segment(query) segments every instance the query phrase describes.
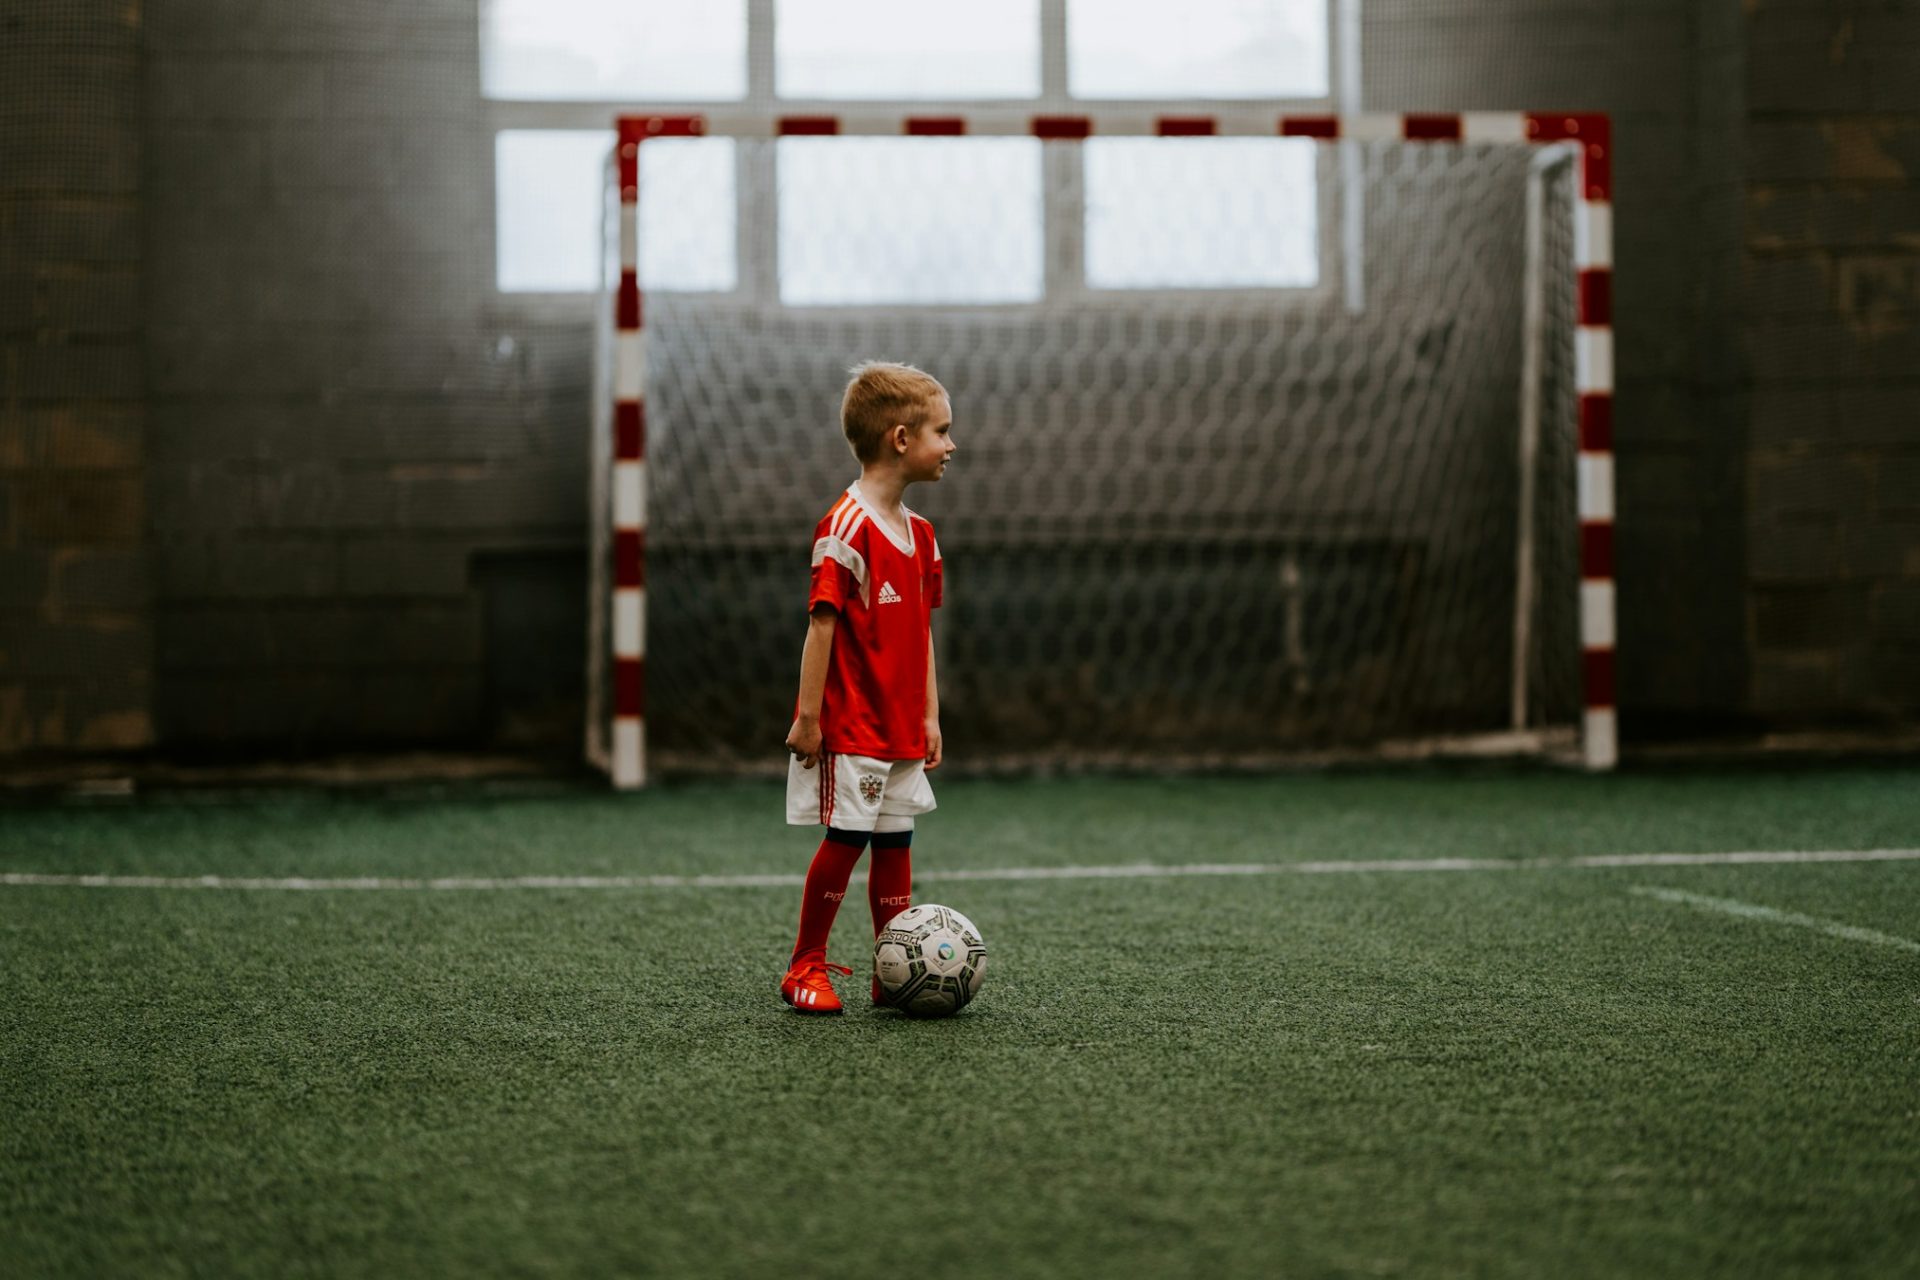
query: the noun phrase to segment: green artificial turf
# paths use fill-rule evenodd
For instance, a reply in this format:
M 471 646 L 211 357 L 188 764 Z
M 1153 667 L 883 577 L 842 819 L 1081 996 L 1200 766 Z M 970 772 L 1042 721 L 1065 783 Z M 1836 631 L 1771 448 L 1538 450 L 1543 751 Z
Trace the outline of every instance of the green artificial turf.
M 979 922 L 991 950 L 983 997 L 955 1020 L 921 1023 L 865 1008 L 863 979 L 845 1018 L 792 1015 L 773 994 L 799 896 L 792 886 L 476 892 L 269 892 L 0 886 L 0 1271 L 8 1275 L 859 1275 L 907 1267 L 981 1275 L 1891 1275 L 1920 1273 L 1920 954 L 1632 893 L 1667 887 L 1920 940 L 1920 862 L 939 882 L 940 869 L 1890 847 L 1920 846 L 1920 778 L 1910 769 L 1579 775 L 1471 769 L 1253 778 L 948 782 L 916 845 L 920 900 L 948 900 Z M 780 825 L 778 785 L 701 783 L 639 795 L 163 798 L 123 806 L 0 810 L 0 872 L 282 876 L 577 875 L 801 872 L 815 837 Z M 836 960 L 862 965 L 867 914 L 858 878 L 833 942 Z

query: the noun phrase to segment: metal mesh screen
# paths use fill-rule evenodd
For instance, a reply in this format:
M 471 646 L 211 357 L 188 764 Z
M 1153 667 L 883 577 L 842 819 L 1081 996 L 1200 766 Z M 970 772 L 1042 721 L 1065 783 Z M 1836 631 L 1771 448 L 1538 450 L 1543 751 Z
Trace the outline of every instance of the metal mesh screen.
M 807 227 L 743 233 L 742 288 L 727 296 L 649 292 L 648 728 L 650 757 L 664 769 L 776 765 L 794 694 L 813 522 L 857 471 L 836 423 L 847 366 L 865 358 L 901 359 L 929 369 L 952 391 L 959 454 L 946 482 L 907 495 L 938 527 L 948 567 L 948 604 L 935 619 L 945 731 L 957 764 L 1210 763 L 1512 728 L 1520 453 L 1530 152 L 1519 148 L 1358 143 L 1360 185 L 1343 189 L 1334 147 L 1313 148 L 1321 213 L 1348 199 L 1364 206 L 1365 299 L 1357 306 L 1339 288 L 1342 246 L 1324 215 L 1313 228 L 1314 282 L 1292 288 L 1097 290 L 1075 273 L 1085 208 L 1075 143 L 1043 146 L 1045 269 L 1038 300 L 1004 305 L 790 306 L 779 300 L 794 275 L 776 251 L 805 240 Z M 1539 399 L 1543 432 L 1532 489 L 1536 587 L 1524 654 L 1529 726 L 1570 723 L 1578 708 L 1569 208 L 1563 165 L 1542 210 Z M 1218 198 L 1210 235 L 1255 238 L 1275 233 L 1258 204 Z M 867 150 L 848 145 L 841 183 L 864 192 L 896 189 Z M 781 143 L 739 141 L 741 171 L 780 183 Z M 914 263 L 878 216 L 862 230 L 868 262 Z M 1023 269 L 1020 253 L 984 253 L 979 259 Z

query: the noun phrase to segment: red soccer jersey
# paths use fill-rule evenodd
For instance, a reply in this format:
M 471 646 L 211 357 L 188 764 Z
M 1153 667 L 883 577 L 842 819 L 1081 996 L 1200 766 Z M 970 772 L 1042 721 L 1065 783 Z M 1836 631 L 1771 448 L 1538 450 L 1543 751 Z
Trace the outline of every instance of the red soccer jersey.
M 826 751 L 891 760 L 923 759 L 927 748 L 925 720 L 931 609 L 942 604 L 941 556 L 931 523 L 907 511 L 911 540 L 903 541 L 865 500 L 856 481 L 815 528 L 809 612 L 825 603 L 838 613 L 819 721 Z

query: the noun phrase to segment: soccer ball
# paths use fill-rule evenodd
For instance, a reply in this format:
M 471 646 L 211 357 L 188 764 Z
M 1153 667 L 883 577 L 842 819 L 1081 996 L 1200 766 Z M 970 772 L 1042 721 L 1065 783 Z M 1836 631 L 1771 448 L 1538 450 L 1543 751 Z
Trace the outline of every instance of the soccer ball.
M 949 907 L 936 904 L 914 905 L 891 919 L 875 941 L 874 972 L 886 1004 L 917 1017 L 943 1017 L 957 1012 L 977 995 L 984 976 L 986 948 L 979 931 L 967 917 Z

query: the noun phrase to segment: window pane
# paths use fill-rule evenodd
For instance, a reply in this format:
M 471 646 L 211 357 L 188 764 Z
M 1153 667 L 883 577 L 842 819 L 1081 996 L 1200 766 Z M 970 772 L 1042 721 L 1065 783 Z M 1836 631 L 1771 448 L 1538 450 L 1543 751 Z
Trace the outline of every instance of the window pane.
M 1078 97 L 1118 99 L 1149 98 L 1319 98 L 1328 95 L 1328 0 L 1188 0 L 1176 6 L 1161 0 L 1068 0 L 1068 70 L 1070 91 Z
M 639 274 L 643 289 L 678 291 L 732 291 L 737 284 L 737 252 L 734 142 L 730 139 L 656 139 L 641 145 L 639 177 Z
M 1319 280 L 1315 143 L 1304 139 L 1233 139 L 1092 139 L 1085 144 L 1087 284 L 1097 289 L 1311 287 Z
M 863 99 L 945 99 L 1022 98 L 1037 96 L 1040 84 L 1038 0 L 970 0 L 963 5 L 887 0 L 776 0 L 776 92 L 788 98 Z
M 483 93 L 491 99 L 679 102 L 740 99 L 746 94 L 746 0 L 703 0 L 698 5 L 666 0 L 480 0 Z
M 778 212 L 781 298 L 793 306 L 895 303 L 1011 303 L 1036 301 L 1043 292 L 1041 144 L 1032 138 L 942 139 L 790 138 L 779 143 Z
M 605 165 L 613 144 L 612 131 L 508 130 L 496 135 L 497 283 L 502 292 L 590 292 L 600 288 L 606 202 Z M 736 280 L 733 143 L 724 139 L 674 140 L 649 141 L 641 149 L 641 283 L 646 288 L 685 290 L 731 290 Z

